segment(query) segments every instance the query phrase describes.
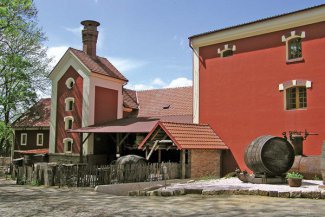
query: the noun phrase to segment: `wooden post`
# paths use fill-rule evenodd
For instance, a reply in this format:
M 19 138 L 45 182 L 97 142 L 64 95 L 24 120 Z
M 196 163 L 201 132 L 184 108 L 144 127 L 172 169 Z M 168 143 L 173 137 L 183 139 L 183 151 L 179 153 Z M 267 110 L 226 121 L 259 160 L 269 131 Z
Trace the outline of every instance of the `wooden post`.
M 158 152 L 158 162 L 161 163 L 161 149 L 159 147 Z
M 84 144 L 83 139 L 83 133 L 81 133 L 79 134 L 80 140 L 80 157 L 79 162 L 82 163 L 83 163 L 83 142 Z
M 119 158 L 120 156 L 120 134 L 118 133 L 116 133 L 116 158 Z
M 185 151 L 183 148 L 181 151 L 181 178 L 184 179 L 185 179 L 186 175 L 186 164 Z

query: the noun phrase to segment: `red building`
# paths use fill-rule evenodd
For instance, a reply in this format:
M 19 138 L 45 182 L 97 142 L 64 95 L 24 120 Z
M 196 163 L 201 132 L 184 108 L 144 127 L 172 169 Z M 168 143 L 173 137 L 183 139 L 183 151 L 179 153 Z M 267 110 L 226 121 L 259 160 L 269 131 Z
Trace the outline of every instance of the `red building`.
M 193 66 L 194 90 L 193 109 L 194 123 L 208 123 L 218 134 L 230 149 L 241 169 L 247 169 L 244 160 L 244 151 L 248 144 L 257 137 L 263 135 L 269 135 L 282 136 L 282 132 L 295 130 L 300 131 L 306 130 L 320 134 L 318 136 L 310 137 L 304 142 L 303 153 L 307 155 L 319 155 L 321 151 L 321 146 L 325 136 L 325 129 L 323 125 L 325 121 L 325 64 L 324 60 L 325 52 L 325 4 L 315 7 L 239 25 L 196 35 L 190 37 L 190 44 L 193 50 Z M 231 159 L 227 159 L 230 165 Z

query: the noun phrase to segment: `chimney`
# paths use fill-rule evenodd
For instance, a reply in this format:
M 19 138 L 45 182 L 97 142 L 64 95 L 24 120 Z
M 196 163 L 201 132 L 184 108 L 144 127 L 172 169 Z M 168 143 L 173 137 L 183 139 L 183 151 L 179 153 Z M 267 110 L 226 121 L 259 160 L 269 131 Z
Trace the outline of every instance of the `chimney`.
M 82 29 L 82 34 L 83 50 L 84 52 L 92 57 L 96 57 L 96 47 L 98 35 L 97 26 L 101 25 L 100 24 L 99 22 L 90 20 L 86 20 L 81 22 L 81 23 L 84 27 L 83 31 Z

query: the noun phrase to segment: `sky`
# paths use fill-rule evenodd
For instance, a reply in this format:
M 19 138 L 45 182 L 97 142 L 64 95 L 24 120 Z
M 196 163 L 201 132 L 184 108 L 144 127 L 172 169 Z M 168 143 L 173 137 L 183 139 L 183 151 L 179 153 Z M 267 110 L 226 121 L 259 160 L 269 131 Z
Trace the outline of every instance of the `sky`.
M 106 57 L 129 81 L 126 87 L 137 90 L 187 86 L 192 85 L 192 51 L 189 45 L 188 37 L 192 35 L 256 20 L 284 13 L 290 12 L 325 3 L 325 0 L 279 0 L 275 1 L 265 0 L 142 0 L 34 0 L 38 11 L 38 24 L 42 27 L 48 38 L 45 44 L 48 48 L 48 55 L 53 58 L 52 67 L 58 61 L 69 47 L 82 49 L 81 32 L 82 28 L 80 22 L 84 20 L 95 20 L 100 22 L 97 49 L 97 55 Z

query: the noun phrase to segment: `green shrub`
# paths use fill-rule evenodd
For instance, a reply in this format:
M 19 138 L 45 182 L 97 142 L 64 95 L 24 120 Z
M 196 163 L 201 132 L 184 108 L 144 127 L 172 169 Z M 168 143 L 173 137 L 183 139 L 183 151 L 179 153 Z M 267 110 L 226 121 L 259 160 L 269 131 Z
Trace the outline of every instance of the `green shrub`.
M 287 180 L 288 178 L 299 179 L 303 179 L 303 175 L 297 172 L 288 172 L 286 176 Z
M 33 186 L 39 186 L 40 184 L 38 180 L 32 180 L 30 184 Z

